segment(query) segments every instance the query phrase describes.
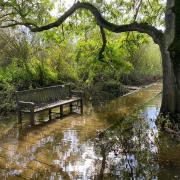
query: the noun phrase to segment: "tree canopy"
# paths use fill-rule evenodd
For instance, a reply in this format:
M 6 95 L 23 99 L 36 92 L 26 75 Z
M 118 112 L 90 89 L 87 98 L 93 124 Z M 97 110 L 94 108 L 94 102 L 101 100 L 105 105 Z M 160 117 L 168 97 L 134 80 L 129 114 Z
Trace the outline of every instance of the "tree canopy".
M 136 31 L 148 34 L 153 37 L 154 41 L 158 41 L 159 36 L 161 36 L 161 31 L 154 27 L 163 26 L 163 19 L 162 19 L 164 11 L 163 3 L 161 1 L 151 0 L 147 0 L 142 3 L 142 0 L 136 1 L 115 1 L 111 2 L 105 1 L 75 2 L 68 10 L 60 6 L 60 13 L 61 15 L 57 18 L 51 17 L 50 13 L 53 8 L 53 2 L 47 1 L 17 1 L 11 0 L 13 1 L 3 1 L 0 3 L 1 11 L 1 28 L 10 27 L 19 25 L 23 25 L 29 28 L 31 31 L 36 32 L 47 30 L 55 27 L 59 27 L 66 19 L 72 15 L 74 15 L 69 22 L 73 27 L 74 23 L 78 27 L 82 22 L 81 18 L 85 19 L 84 15 L 90 13 L 95 17 L 96 24 L 100 26 L 101 30 L 102 37 L 104 40 L 104 35 L 103 28 L 104 28 L 117 33 L 129 31 Z M 89 12 L 82 12 L 82 10 L 88 10 Z M 120 24 L 125 23 L 125 26 Z M 77 10 L 81 10 L 77 12 Z M 91 20 L 92 22 L 95 20 Z

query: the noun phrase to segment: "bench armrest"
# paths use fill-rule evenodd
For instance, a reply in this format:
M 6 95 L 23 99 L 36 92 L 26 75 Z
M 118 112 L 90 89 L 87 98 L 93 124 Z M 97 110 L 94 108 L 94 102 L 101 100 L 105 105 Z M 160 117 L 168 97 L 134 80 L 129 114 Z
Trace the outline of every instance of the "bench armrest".
M 78 96 L 82 98 L 84 97 L 84 92 L 82 91 L 75 90 L 71 90 L 71 95 Z
M 19 101 L 17 103 L 17 107 L 20 108 L 34 108 L 35 104 L 36 103 L 31 102 Z

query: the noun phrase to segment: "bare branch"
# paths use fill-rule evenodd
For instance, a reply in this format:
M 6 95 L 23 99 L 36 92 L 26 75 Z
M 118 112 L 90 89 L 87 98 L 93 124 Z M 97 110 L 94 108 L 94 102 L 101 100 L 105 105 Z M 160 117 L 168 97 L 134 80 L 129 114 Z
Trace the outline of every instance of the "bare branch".
M 104 30 L 100 25 L 100 29 L 102 40 L 103 43 L 101 48 L 99 52 L 99 57 L 98 58 L 99 60 L 104 62 L 103 58 L 104 58 L 103 52 L 105 51 L 107 40 L 106 39 L 106 35 Z
M 140 0 L 140 1 L 136 9 L 136 10 L 133 21 L 135 22 L 137 18 L 139 12 L 142 2 L 142 0 Z
M 148 3 L 151 8 L 152 10 L 153 8 L 153 7 L 150 1 L 148 0 Z

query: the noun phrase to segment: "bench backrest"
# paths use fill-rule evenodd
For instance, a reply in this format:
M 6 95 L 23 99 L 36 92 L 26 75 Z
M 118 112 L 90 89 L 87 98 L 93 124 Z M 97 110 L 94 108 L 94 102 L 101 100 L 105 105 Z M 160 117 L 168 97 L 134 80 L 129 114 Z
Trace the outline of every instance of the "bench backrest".
M 16 100 L 18 104 L 18 101 L 33 102 L 38 106 L 43 105 L 50 103 L 57 102 L 55 101 L 62 100 L 70 98 L 71 95 L 70 90 L 70 85 L 59 85 L 57 86 L 52 86 L 43 88 L 39 88 L 30 90 L 18 91 L 16 93 Z

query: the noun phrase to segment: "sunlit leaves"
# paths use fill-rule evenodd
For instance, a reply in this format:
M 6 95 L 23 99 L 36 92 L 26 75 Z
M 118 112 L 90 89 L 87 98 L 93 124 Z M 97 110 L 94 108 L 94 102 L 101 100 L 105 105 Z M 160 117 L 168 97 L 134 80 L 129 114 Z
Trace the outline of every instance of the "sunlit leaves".
M 23 22 L 27 22 L 35 25 L 39 24 L 43 24 L 48 22 L 51 20 L 50 11 L 52 10 L 53 6 L 53 5 L 50 0 L 11 0 L 5 1 L 1 0 L 0 3 L 1 15 L 2 15 L 0 19 L 1 25 L 6 25 L 10 23 Z

